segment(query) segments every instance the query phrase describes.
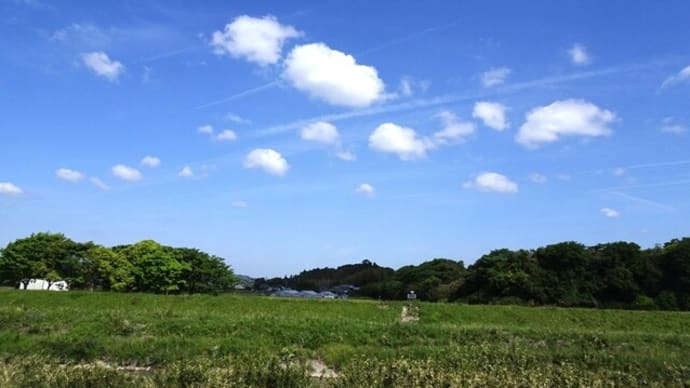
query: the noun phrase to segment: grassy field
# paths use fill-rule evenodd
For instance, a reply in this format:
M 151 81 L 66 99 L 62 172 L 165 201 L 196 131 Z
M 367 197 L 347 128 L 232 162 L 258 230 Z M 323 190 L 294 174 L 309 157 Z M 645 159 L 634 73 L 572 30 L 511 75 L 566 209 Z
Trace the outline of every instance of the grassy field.
M 0 296 L 0 387 L 204 386 L 336 386 L 349 387 L 390 386 L 652 386 L 690 386 L 690 313 L 517 307 L 513 306 L 475 306 L 419 303 L 415 321 L 401 322 L 402 302 L 285 299 L 253 296 L 171 296 L 76 292 L 62 293 L 1 291 Z M 313 369 L 327 368 L 322 378 Z

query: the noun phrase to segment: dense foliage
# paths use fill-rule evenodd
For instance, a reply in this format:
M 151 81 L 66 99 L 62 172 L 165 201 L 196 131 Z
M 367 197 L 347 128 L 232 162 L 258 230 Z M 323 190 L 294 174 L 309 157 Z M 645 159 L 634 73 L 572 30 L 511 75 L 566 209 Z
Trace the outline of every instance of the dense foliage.
M 262 280 L 256 285 L 284 286 L 300 289 L 322 289 L 341 284 L 350 284 L 360 287 L 358 295 L 386 299 L 404 299 L 410 290 L 414 290 L 419 298 L 427 301 L 456 300 L 471 303 L 492 303 L 679 310 L 690 310 L 690 238 L 675 239 L 652 249 L 641 249 L 636 243 L 616 242 L 588 247 L 575 242 L 566 242 L 550 245 L 533 250 L 494 250 L 466 268 L 463 263 L 445 259 L 435 259 L 417 265 L 406 266 L 396 270 L 379 266 L 368 261 L 336 268 L 317 268 L 291 277 Z
M 168 293 L 217 293 L 228 289 L 232 286 L 234 279 L 232 270 L 227 266 L 222 258 L 212 256 L 196 249 L 167 247 L 151 240 L 110 248 L 94 244 L 93 242 L 79 243 L 73 241 L 61 234 L 37 233 L 10 243 L 0 251 L 0 284 L 15 286 L 26 288 L 30 279 L 45 279 L 50 283 L 60 280 L 67 281 L 71 289 L 79 289 Z
M 647 386 L 681 387 L 690 385 L 690 313 L 680 312 L 509 306 L 496 306 L 417 302 L 419 320 L 405 322 L 400 314 L 405 302 L 279 298 L 250 295 L 158 295 L 152 294 L 72 292 L 66 293 L 0 291 L 0 387 L 311 387 L 577 387 Z M 316 373 L 315 364 L 332 370 L 328 378 L 306 379 L 304 368 Z
M 262 291 L 284 287 L 302 290 L 323 290 L 345 285 L 357 296 L 388 300 L 404 299 L 410 290 L 414 290 L 420 299 L 428 301 L 459 301 L 468 303 L 515 304 L 677 310 L 690 310 L 690 238 L 673 240 L 649 249 L 642 249 L 636 243 L 616 242 L 588 247 L 575 241 L 548 245 L 534 250 L 494 250 L 467 267 L 460 261 L 438 258 L 416 265 L 405 266 L 396 270 L 378 265 L 368 260 L 335 268 L 315 268 L 290 277 L 254 280 L 254 290 Z M 108 248 L 91 243 L 77 243 L 60 234 L 38 233 L 9 243 L 0 253 L 0 284 L 26 286 L 29 279 L 40 278 L 49 281 L 66 280 L 72 289 L 91 289 L 164 293 L 216 293 L 230 288 L 235 280 L 232 270 L 219 258 L 195 249 L 167 247 L 147 239 L 135 244 Z

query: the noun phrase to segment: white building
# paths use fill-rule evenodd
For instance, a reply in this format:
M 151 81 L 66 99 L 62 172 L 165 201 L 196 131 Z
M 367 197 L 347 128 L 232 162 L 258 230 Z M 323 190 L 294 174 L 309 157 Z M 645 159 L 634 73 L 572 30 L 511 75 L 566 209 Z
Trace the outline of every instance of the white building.
M 38 290 L 61 291 L 69 291 L 69 285 L 64 280 L 56 281 L 49 285 L 49 281 L 42 279 L 30 279 L 26 289 L 29 290 Z M 19 284 L 19 289 L 23 289 L 23 284 Z

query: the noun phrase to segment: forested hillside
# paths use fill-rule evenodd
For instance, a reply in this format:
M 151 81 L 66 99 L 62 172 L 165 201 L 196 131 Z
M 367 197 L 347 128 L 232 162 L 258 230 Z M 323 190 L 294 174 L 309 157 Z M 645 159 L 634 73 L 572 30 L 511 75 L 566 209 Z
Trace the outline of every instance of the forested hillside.
M 588 247 L 576 242 L 557 243 L 533 250 L 518 250 L 500 249 L 483 256 L 466 268 L 463 262 L 439 258 L 416 265 L 405 266 L 396 270 L 379 266 L 369 261 L 335 268 L 316 268 L 287 278 L 259 279 L 258 285 L 264 284 L 302 289 L 319 289 L 341 284 L 350 284 L 360 287 L 358 295 L 386 299 L 403 299 L 409 290 L 414 290 L 420 299 L 431 301 L 449 300 L 470 303 L 493 303 L 651 309 L 690 309 L 690 238 L 672 240 L 650 249 L 642 249 L 636 243 L 618 242 L 597 245 Z

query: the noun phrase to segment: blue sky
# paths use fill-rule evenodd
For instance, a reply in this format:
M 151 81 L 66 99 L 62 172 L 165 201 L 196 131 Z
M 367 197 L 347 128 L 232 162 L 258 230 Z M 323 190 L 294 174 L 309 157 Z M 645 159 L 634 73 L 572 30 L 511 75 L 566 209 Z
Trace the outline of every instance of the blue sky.
M 0 3 L 0 132 L 3 154 L 0 164 L 0 245 L 38 231 L 62 232 L 76 240 L 115 245 L 151 238 L 174 246 L 193 246 L 226 258 L 237 272 L 257 276 L 279 276 L 318 266 L 332 266 L 369 259 L 394 268 L 441 256 L 471 262 L 494 248 L 532 248 L 557 241 L 576 240 L 588 244 L 628 239 L 646 247 L 688 234 L 690 222 L 690 3 L 670 0 L 662 5 L 628 1 L 502 2 L 335 2 L 93 2 L 81 1 L 5 0 Z

